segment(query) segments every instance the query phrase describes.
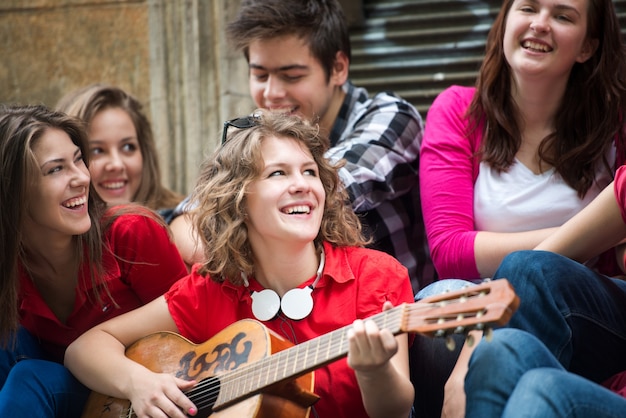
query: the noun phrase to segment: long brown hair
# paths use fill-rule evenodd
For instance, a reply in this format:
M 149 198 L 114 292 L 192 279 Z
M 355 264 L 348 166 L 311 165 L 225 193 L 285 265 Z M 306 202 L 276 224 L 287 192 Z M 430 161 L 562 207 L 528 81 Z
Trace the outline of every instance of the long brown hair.
M 625 51 L 617 17 L 611 0 L 588 0 L 587 39 L 598 39 L 598 47 L 593 56 L 583 63 L 575 63 L 568 80 L 566 91 L 557 113 L 554 132 L 542 140 L 539 149 L 539 159 L 553 166 L 566 183 L 583 197 L 595 181 L 595 173 L 601 163 L 610 168 L 614 163 L 606 161 L 606 155 L 613 143 L 617 142 L 618 160 L 624 161 L 623 124 L 626 87 L 626 74 Z M 488 36 L 485 55 L 476 84 L 477 90 L 468 112 L 471 122 L 470 129 L 476 129 L 484 121 L 484 131 L 479 157 L 499 171 L 505 171 L 510 167 L 521 144 L 521 132 L 518 119 L 511 117 L 519 112 L 511 96 L 511 72 L 503 52 L 503 41 L 508 14 L 515 0 L 505 0 Z
M 349 204 L 348 194 L 340 181 L 337 170 L 340 166 L 332 165 L 324 155 L 328 145 L 328 138 L 322 135 L 318 127 L 307 122 L 296 116 L 289 116 L 263 110 L 256 110 L 257 125 L 248 128 L 229 132 L 228 140 L 205 162 L 191 198 L 198 205 L 190 212 L 205 249 L 205 262 L 200 270 L 200 274 L 210 274 L 213 279 L 219 281 L 228 280 L 236 284 L 241 283 L 240 273 L 253 274 L 253 258 L 245 224 L 246 194 L 250 183 L 258 178 L 264 167 L 261 151 L 261 142 L 269 137 L 280 137 L 293 138 L 310 150 L 319 170 L 319 176 L 326 194 L 325 206 L 319 234 L 314 241 L 319 250 L 323 241 L 339 246 L 361 246 L 367 243 L 361 232 L 361 224 Z
M 86 134 L 80 121 L 63 113 L 51 111 L 43 106 L 1 106 L 0 111 L 0 168 L 0 240 L 2 244 L 0 252 L 0 328 L 0 337 L 3 345 L 7 343 L 7 337 L 16 330 L 19 322 L 18 313 L 19 267 L 24 268 L 28 273 L 30 264 L 23 247 L 23 226 L 28 207 L 28 188 L 35 180 L 35 175 L 39 174 L 38 165 L 32 150 L 33 144 L 50 129 L 59 129 L 68 134 L 74 144 L 80 148 L 84 161 L 88 165 L 88 151 Z M 105 205 L 90 184 L 88 204 L 88 213 L 91 220 L 91 228 L 85 233 L 76 237 L 76 256 L 79 261 L 90 262 L 92 279 L 95 284 L 102 276 L 103 268 L 102 264 L 103 244 L 100 221 Z M 89 260 L 84 260 L 85 255 Z
M 182 200 L 183 196 L 169 189 L 162 184 L 162 179 L 156 146 L 150 122 L 144 113 L 142 104 L 135 97 L 118 87 L 102 84 L 93 84 L 69 93 L 60 100 L 56 107 L 60 111 L 79 118 L 89 126 L 96 115 L 103 110 L 114 108 L 119 108 L 126 112 L 131 119 L 137 133 L 137 138 L 143 159 L 144 167 L 140 184 L 133 201 L 155 210 L 174 207 Z

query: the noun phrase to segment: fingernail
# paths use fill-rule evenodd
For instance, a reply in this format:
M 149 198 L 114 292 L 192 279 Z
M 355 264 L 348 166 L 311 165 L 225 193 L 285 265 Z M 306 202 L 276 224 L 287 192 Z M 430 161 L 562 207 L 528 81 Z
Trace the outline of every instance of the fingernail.
M 190 409 L 189 407 L 188 414 L 194 416 L 195 416 L 197 412 L 197 410 L 195 408 L 191 407 Z

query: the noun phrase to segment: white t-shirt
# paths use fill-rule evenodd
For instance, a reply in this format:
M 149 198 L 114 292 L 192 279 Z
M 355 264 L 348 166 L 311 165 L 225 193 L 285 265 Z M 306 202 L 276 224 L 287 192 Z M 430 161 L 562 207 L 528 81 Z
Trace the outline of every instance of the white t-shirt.
M 480 163 L 479 171 L 474 190 L 474 218 L 476 230 L 495 232 L 518 232 L 560 226 L 587 205 L 612 181 L 612 177 L 604 167 L 600 167 L 596 176 L 597 181 L 589 190 L 583 199 L 579 198 L 576 191 L 569 186 L 551 169 L 541 174 L 536 174 L 516 159 L 514 163 L 507 172 L 499 173 L 484 162 Z M 611 162 L 616 160 L 614 148 L 607 159 Z

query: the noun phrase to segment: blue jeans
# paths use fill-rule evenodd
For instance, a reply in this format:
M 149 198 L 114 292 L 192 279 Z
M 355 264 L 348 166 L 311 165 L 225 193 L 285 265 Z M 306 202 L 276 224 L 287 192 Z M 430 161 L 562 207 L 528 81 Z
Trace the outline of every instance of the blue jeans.
M 415 296 L 415 302 L 428 297 L 438 295 L 446 292 L 450 292 L 463 289 L 470 286 L 474 286 L 476 283 L 475 281 L 471 281 L 460 279 L 441 279 L 430 284 L 418 291 Z
M 548 418 L 556 417 L 581 418 L 592 417 L 597 418 L 622 417 L 626 408 L 626 399 L 591 381 L 572 373 L 567 372 L 545 345 L 531 334 L 517 329 L 501 329 L 494 331 L 493 340 L 488 342 L 484 340 L 477 346 L 472 356 L 465 382 L 465 389 L 467 397 L 466 410 L 466 418 L 480 417 L 525 418 L 535 417 Z
M 596 273 L 583 265 L 560 255 L 543 251 L 521 251 L 507 255 L 493 278 L 507 278 L 520 298 L 521 302 L 517 312 L 513 315 L 508 326 L 524 330 L 537 337 L 555 357 L 565 369 L 580 375 L 595 382 L 602 382 L 617 373 L 626 370 L 626 281 L 607 277 Z
M 10 417 L 27 416 L 47 418 L 65 418 L 80 417 L 90 391 L 76 379 L 71 374 L 62 364 L 47 360 L 36 339 L 24 329 L 20 328 L 13 343 L 9 344 L 5 349 L 0 350 L 0 417 Z

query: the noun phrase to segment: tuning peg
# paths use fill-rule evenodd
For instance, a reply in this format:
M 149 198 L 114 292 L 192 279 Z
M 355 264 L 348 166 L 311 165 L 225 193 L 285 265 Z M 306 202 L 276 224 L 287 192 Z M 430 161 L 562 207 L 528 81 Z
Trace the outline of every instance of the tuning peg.
M 485 331 L 484 336 L 485 334 L 485 338 L 489 343 L 493 338 L 493 329 L 491 328 L 487 328 Z
M 472 347 L 474 345 L 475 341 L 474 336 L 472 334 L 468 334 L 466 337 L 466 344 L 470 347 Z
M 447 347 L 449 351 L 454 351 L 455 347 L 456 349 L 456 344 L 452 336 L 447 336 L 446 339 L 446 347 Z

